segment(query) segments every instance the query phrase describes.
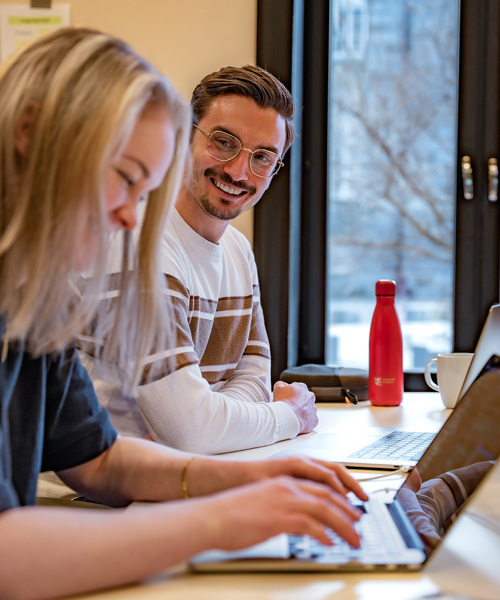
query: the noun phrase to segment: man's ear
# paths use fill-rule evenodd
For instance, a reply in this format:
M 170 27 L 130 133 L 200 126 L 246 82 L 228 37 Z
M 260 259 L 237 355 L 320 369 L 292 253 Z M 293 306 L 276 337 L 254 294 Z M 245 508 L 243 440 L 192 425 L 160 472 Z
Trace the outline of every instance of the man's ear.
M 36 109 L 34 104 L 30 104 L 24 109 L 19 118 L 14 131 L 14 144 L 16 150 L 20 156 L 25 157 L 28 155 L 31 140 L 34 126 Z

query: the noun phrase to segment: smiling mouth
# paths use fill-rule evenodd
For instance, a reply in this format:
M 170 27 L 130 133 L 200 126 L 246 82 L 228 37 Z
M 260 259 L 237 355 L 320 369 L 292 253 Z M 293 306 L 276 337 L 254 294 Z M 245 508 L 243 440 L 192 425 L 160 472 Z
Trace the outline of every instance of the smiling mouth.
M 232 196 L 239 197 L 247 193 L 247 190 L 242 190 L 242 189 L 227 185 L 220 181 L 213 178 L 210 178 L 213 185 L 223 192 L 228 194 Z

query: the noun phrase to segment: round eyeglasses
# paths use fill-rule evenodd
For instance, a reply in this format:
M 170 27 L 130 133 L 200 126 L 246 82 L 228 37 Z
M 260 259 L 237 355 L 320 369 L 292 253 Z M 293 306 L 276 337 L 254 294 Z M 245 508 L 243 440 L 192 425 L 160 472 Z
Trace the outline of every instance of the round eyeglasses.
M 197 124 L 192 125 L 207 137 L 207 150 L 210 155 L 217 160 L 223 162 L 229 161 L 236 157 L 242 149 L 249 152 L 250 156 L 249 160 L 251 172 L 258 177 L 267 178 L 274 176 L 284 164 L 280 159 L 279 155 L 273 151 L 262 149 L 258 149 L 254 151 L 243 147 L 241 141 L 236 137 L 228 133 L 218 130 L 211 132 L 201 129 Z

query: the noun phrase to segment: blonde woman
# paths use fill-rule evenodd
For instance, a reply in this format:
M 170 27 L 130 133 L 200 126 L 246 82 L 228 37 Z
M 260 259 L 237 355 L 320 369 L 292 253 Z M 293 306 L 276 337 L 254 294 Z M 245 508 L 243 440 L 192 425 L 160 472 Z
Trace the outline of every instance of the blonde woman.
M 161 321 L 163 295 L 156 263 L 159 236 L 178 186 L 190 128 L 190 112 L 165 80 L 125 44 L 102 33 L 83 29 L 64 29 L 35 43 L 3 69 L 0 79 L 0 333 L 2 353 L 0 368 L 0 598 L 48 598 L 137 581 L 211 547 L 234 549 L 251 545 L 283 531 L 309 534 L 328 544 L 325 528 L 332 527 L 355 546 L 360 542 L 352 524 L 360 515 L 344 498 L 349 489 L 366 498 L 357 483 L 339 466 L 299 459 L 243 463 L 187 454 L 144 440 L 119 438 L 99 404 L 73 346 L 73 338 L 92 317 L 97 332 L 108 339 L 102 358 L 131 390 L 141 375 L 140 357 L 168 338 L 168 323 Z M 88 498 L 119 508 L 135 500 L 158 501 L 135 511 L 83 510 L 35 506 L 37 475 L 52 469 L 70 486 Z M 96 316 L 93 312 L 105 285 L 107 237 L 112 232 L 124 231 L 124 262 L 120 297 Z M 147 196 L 147 205 L 138 243 L 130 244 L 129 236 L 136 225 L 137 203 Z

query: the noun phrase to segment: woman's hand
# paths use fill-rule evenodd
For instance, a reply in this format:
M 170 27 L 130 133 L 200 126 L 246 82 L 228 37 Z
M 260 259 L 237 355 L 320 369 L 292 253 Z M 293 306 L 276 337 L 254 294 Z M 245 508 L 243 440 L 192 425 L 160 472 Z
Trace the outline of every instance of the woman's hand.
M 265 472 L 263 478 L 280 474 L 286 474 L 298 478 L 319 482 L 327 485 L 340 494 L 345 495 L 351 490 L 358 498 L 364 501 L 368 500 L 368 497 L 357 480 L 352 477 L 344 466 L 340 464 L 303 457 L 290 457 L 292 458 L 274 459 L 258 463 Z
M 206 540 L 206 547 L 228 550 L 237 550 L 256 544 L 281 533 L 304 534 L 310 535 L 326 545 L 333 545 L 325 531 L 326 527 L 332 529 L 354 547 L 359 547 L 360 539 L 354 527 L 354 522 L 360 518 L 361 512 L 350 504 L 343 495 L 331 489 L 329 485 L 288 476 L 279 476 L 207 497 L 192 500 L 193 504 L 198 503 L 197 516 L 202 518 Z
M 264 481 L 281 475 L 285 475 L 305 481 L 323 484 L 333 491 L 344 496 L 351 490 L 360 500 L 366 501 L 368 497 L 359 484 L 349 473 L 345 467 L 336 463 L 327 462 L 304 457 L 295 457 L 257 461 L 229 461 L 203 457 L 199 457 L 190 465 L 187 477 L 188 485 L 192 496 L 204 495 L 250 483 Z

